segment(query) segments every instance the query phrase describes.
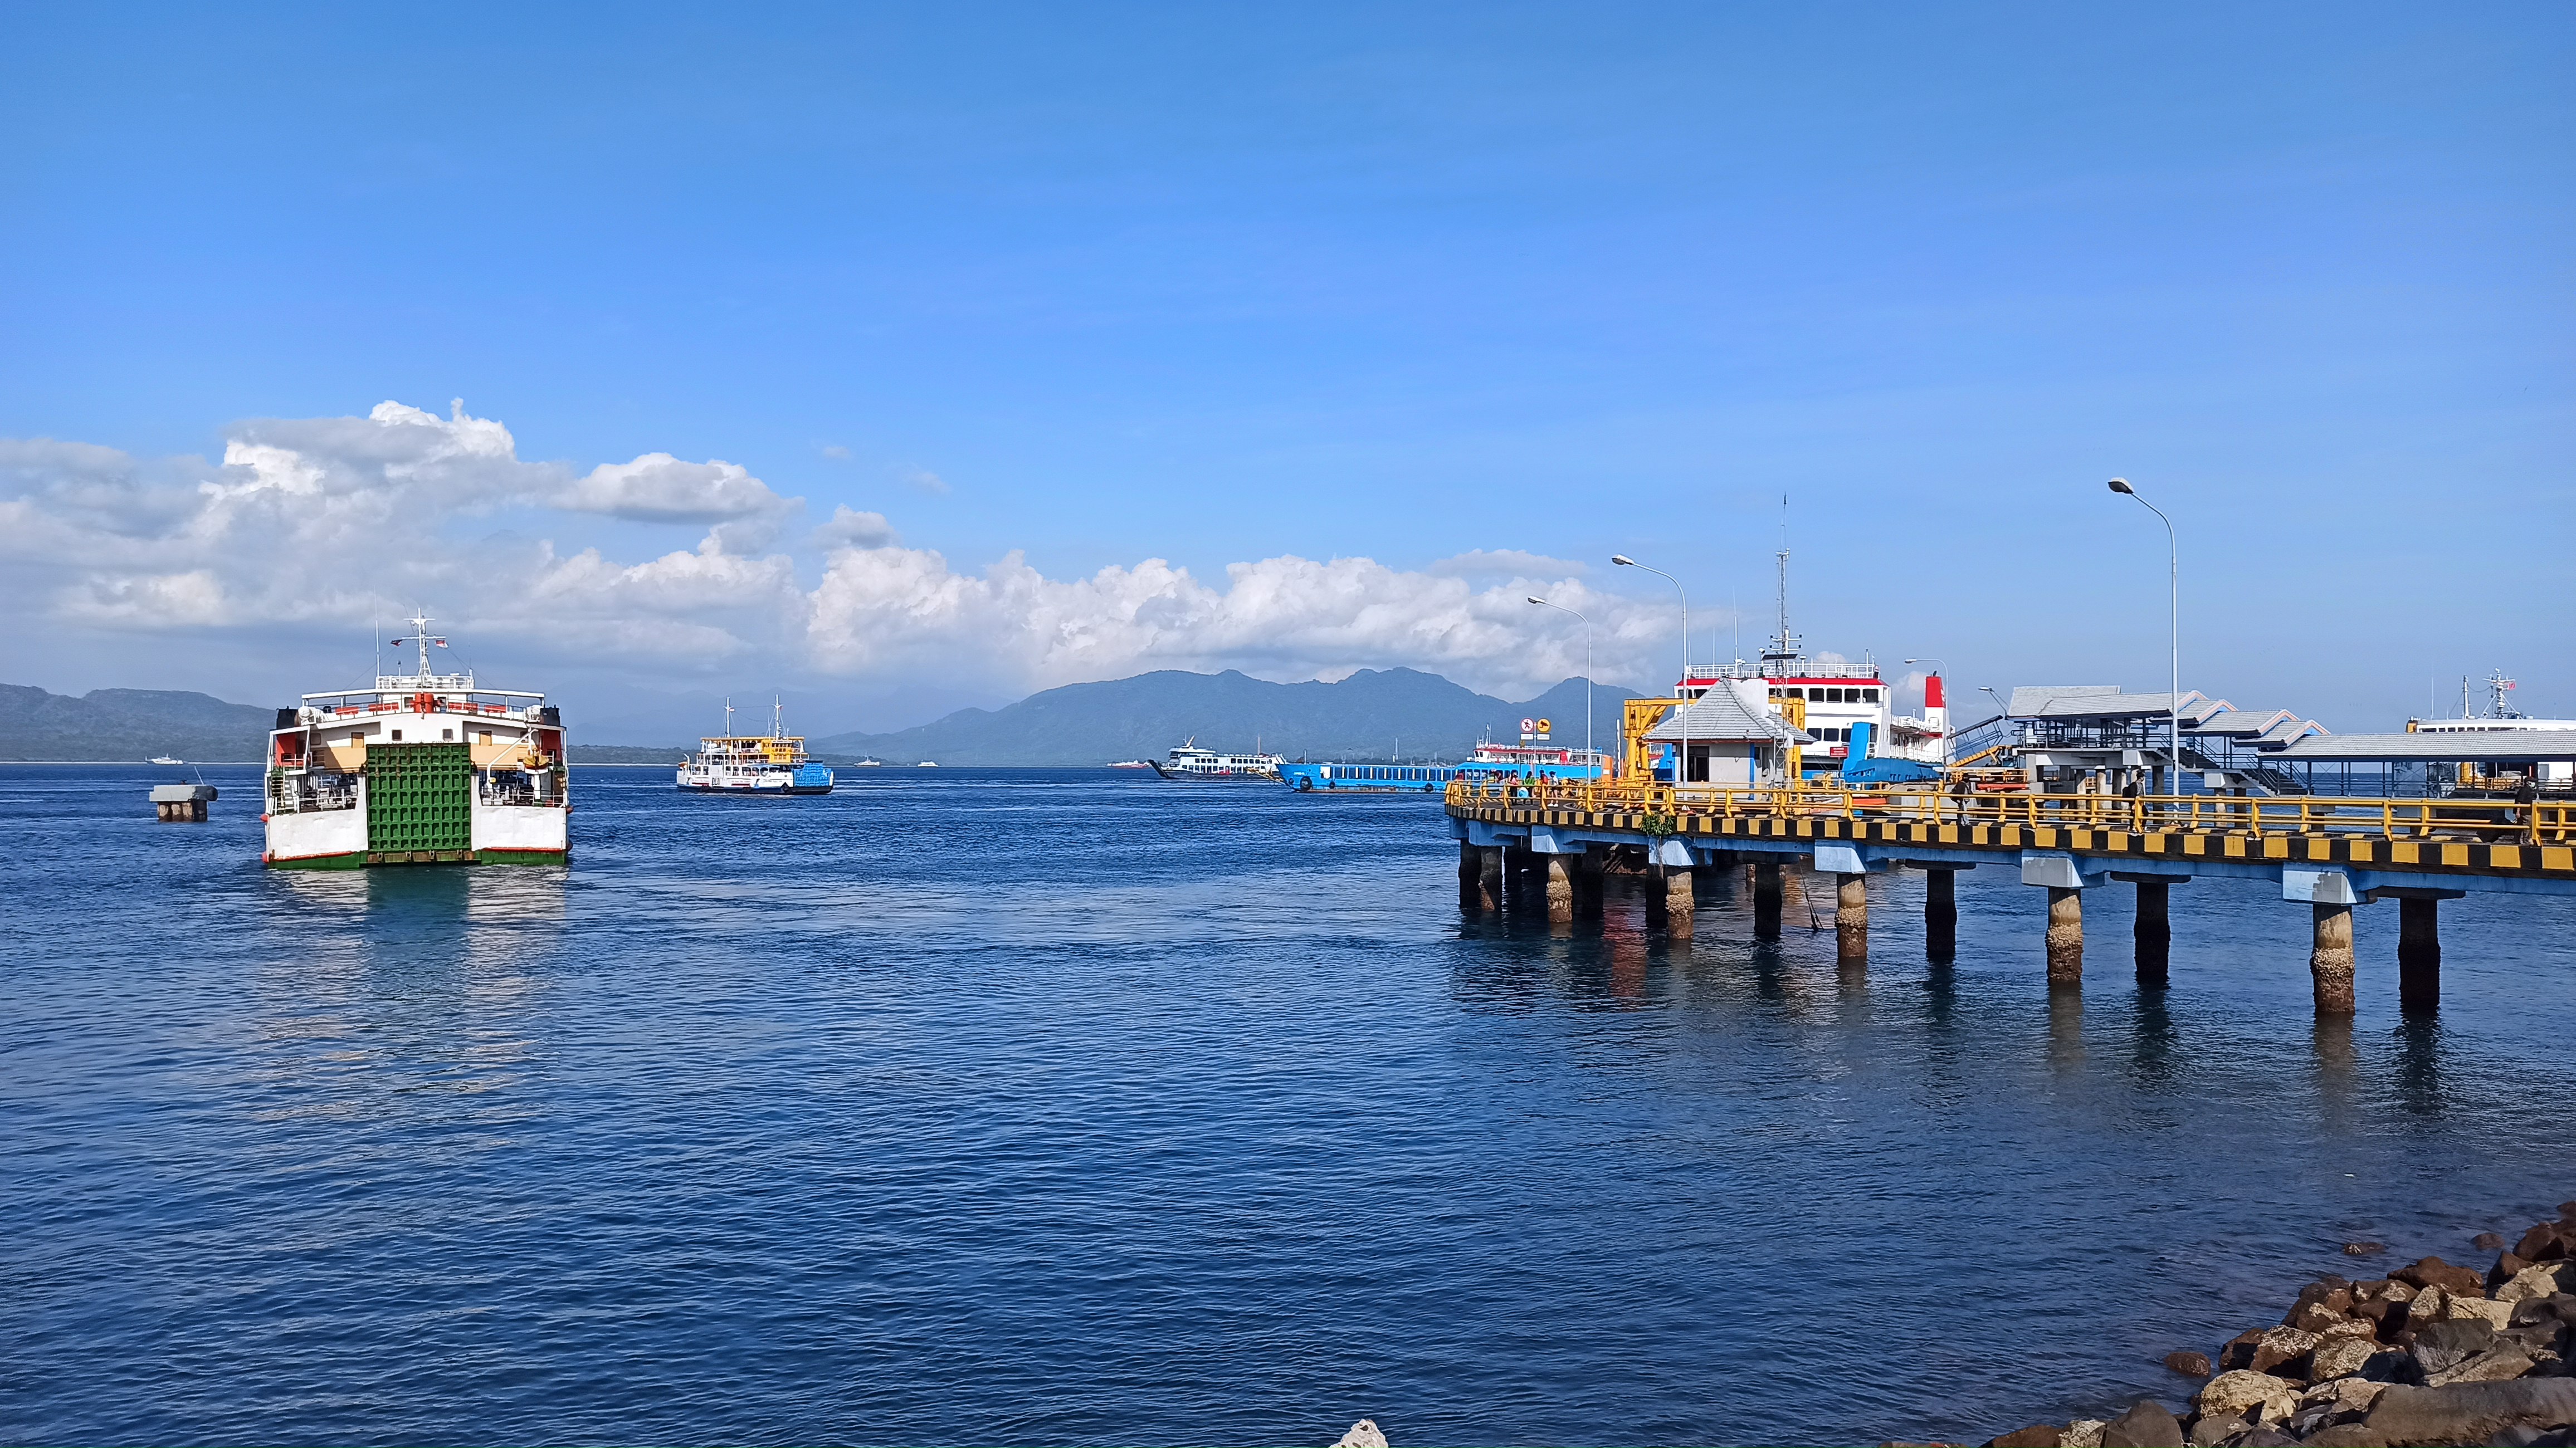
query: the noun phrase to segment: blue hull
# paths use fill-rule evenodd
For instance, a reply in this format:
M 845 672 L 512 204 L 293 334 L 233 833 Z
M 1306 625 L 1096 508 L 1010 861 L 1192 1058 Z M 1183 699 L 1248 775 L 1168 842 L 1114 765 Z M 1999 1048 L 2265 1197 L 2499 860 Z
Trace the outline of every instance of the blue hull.
M 1471 764 L 1420 765 L 1379 765 L 1299 762 L 1280 765 L 1281 783 L 1300 793 L 1373 794 L 1441 793 L 1453 779 L 1498 780 L 1528 777 L 1580 780 L 1597 776 L 1595 770 L 1582 765 L 1543 765 L 1521 768 Z

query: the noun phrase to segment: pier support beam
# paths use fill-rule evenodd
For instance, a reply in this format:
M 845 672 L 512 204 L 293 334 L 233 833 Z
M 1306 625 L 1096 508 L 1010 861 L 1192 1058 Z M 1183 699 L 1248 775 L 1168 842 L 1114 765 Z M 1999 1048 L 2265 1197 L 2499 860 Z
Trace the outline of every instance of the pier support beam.
M 2407 896 L 2400 899 L 2400 930 L 2398 952 L 2401 1011 L 2408 1013 L 2431 1013 L 2439 1008 L 2441 950 L 2438 931 L 2439 898 Z
M 1868 913 L 1867 874 L 1839 872 L 1836 876 L 1837 886 L 1836 930 L 1838 964 L 1845 966 L 1865 965 L 1868 954 Z
M 2311 965 L 2316 1013 L 2320 1016 L 2351 1016 L 2355 1010 L 2352 905 L 2346 904 L 2313 903 L 2313 933 Z
M 1753 893 L 1756 938 L 1776 941 L 1780 935 L 1782 908 L 1782 865 L 1775 859 L 1756 860 L 1752 867 L 1754 876 Z
M 1955 901 L 1955 868 L 1927 867 L 1924 912 L 1927 956 L 1933 961 L 1946 961 L 1955 957 L 1957 911 Z
M 2168 965 L 2171 936 L 2169 920 L 2169 886 L 2189 881 L 2189 875 L 2113 872 L 2111 879 L 2136 885 L 2134 928 L 2136 978 L 2140 986 L 2161 989 L 2169 985 Z
M 1573 882 L 1575 916 L 1580 919 L 1599 920 L 1603 913 L 1604 876 L 1601 856 L 1588 848 L 1584 854 L 1572 857 L 1575 873 Z
M 1481 852 L 1478 846 L 1462 840 L 1459 844 L 1459 859 L 1457 868 L 1459 903 L 1461 909 L 1470 912 L 1481 909 Z
M 1696 902 L 1692 869 L 1685 866 L 1660 866 L 1662 874 L 1661 890 L 1664 902 L 1665 928 L 1672 939 L 1689 939 L 1694 933 Z
M 2162 988 L 2169 984 L 2169 951 L 2171 936 L 2168 911 L 2170 886 L 2164 881 L 2137 881 L 2134 926 L 2136 973 L 2140 985 Z
M 1568 924 L 1574 919 L 1575 909 L 1577 862 L 1581 857 L 1562 854 L 1552 854 L 1546 857 L 1546 889 L 1547 917 L 1551 924 Z
M 2052 989 L 2080 987 L 2083 973 L 2083 930 L 2081 889 L 2048 887 L 2048 921 L 2046 929 L 2047 980 Z
M 1478 847 L 1479 865 L 1478 890 L 1479 898 L 1477 908 L 1486 912 L 1499 912 L 1504 908 L 1505 898 L 1504 848 L 1500 846 Z

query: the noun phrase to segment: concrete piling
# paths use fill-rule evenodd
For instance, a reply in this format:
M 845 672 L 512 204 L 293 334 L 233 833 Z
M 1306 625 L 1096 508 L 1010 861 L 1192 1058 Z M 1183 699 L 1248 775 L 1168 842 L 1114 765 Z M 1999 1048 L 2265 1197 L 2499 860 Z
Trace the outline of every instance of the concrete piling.
M 1505 904 L 1504 848 L 1500 846 L 1478 847 L 1479 863 L 1479 909 L 1488 912 L 1500 912 Z
M 1604 873 L 1600 855 L 1588 849 L 1583 855 L 1573 857 L 1575 869 L 1573 881 L 1575 914 L 1579 919 L 1599 920 L 1603 913 Z
M 2316 1013 L 2320 1016 L 2350 1016 L 2355 1010 L 2352 905 L 2319 903 L 2312 906 L 2314 920 L 2311 965 Z
M 2438 899 L 2406 897 L 2400 899 L 2400 932 L 2398 950 L 2401 1010 L 2410 1013 L 2429 1013 L 2439 1009 L 2441 950 L 2438 931 Z
M 1782 900 L 1782 869 L 1778 859 L 1757 860 L 1752 867 L 1754 874 L 1753 894 L 1756 938 L 1776 940 L 1781 933 Z
M 1462 910 L 1471 912 L 1481 909 L 1481 855 L 1479 847 L 1462 840 L 1458 845 L 1459 855 L 1457 870 L 1459 903 Z
M 1551 924 L 1568 924 L 1575 918 L 1576 872 L 1574 862 L 1578 857 L 1560 854 L 1546 856 L 1546 886 L 1547 918 Z
M 1868 950 L 1867 875 L 1857 873 L 1841 873 L 1836 875 L 1837 887 L 1836 929 L 1838 963 L 1847 966 L 1866 964 Z
M 1694 933 L 1696 899 L 1692 869 L 1686 867 L 1663 866 L 1662 892 L 1665 903 L 1665 927 L 1669 936 L 1675 939 L 1689 939 Z
M 2046 934 L 2047 979 L 2051 988 L 2080 987 L 2083 971 L 2083 934 L 2081 889 L 2050 886 L 2048 890 L 2048 920 Z
M 2169 984 L 2168 964 L 2171 935 L 2168 913 L 2169 882 L 2143 879 L 2137 882 L 2134 932 L 2137 981 L 2140 985 L 2161 988 Z
M 1927 955 L 1933 961 L 1946 961 L 1955 957 L 1957 911 L 1955 901 L 1955 869 L 1931 868 L 1926 870 L 1926 890 L 1924 911 Z
M 149 794 L 159 822 L 205 822 L 208 817 L 207 805 L 218 796 L 215 787 L 202 784 L 166 784 L 153 786 Z

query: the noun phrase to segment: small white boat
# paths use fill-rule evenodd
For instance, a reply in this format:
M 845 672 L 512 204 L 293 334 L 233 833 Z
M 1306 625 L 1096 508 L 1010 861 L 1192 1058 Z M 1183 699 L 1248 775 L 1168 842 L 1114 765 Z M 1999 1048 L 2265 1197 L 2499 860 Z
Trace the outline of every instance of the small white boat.
M 935 768 L 939 767 L 935 761 L 929 761 L 925 760 L 918 763 L 917 767 L 924 768 Z
M 148 762 L 154 765 L 169 766 L 183 765 L 185 761 L 179 758 L 165 755 L 152 757 Z

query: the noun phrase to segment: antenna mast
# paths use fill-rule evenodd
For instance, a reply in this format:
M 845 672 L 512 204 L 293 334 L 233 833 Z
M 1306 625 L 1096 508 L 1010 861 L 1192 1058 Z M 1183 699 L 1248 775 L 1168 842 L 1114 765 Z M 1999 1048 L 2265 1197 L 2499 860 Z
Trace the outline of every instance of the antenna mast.
M 1788 546 L 1787 529 L 1788 495 L 1784 493 L 1781 529 L 1781 546 L 1776 555 L 1777 567 L 1777 591 L 1778 631 L 1766 660 L 1789 661 L 1799 656 L 1798 640 L 1791 634 L 1787 596 L 1787 570 L 1791 553 Z

